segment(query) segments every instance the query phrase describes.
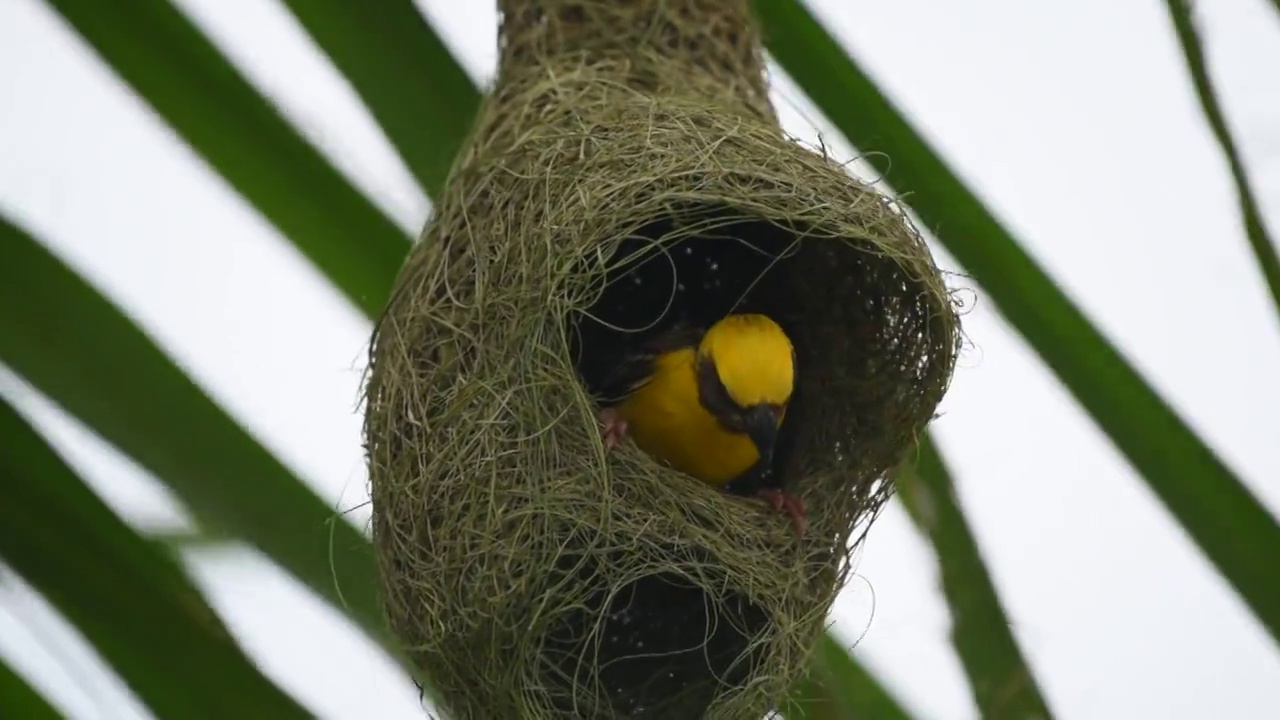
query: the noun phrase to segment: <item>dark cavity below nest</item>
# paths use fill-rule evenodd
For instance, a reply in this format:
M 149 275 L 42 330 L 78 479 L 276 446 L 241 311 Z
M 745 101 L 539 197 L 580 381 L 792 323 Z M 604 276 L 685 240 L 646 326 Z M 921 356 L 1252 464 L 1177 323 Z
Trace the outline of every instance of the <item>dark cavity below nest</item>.
M 626 584 L 610 596 L 606 582 L 597 574 L 600 590 L 545 638 L 550 679 L 569 695 L 594 678 L 598 695 L 590 703 L 611 708 L 614 718 L 692 720 L 702 718 L 720 695 L 739 689 L 754 676 L 769 629 L 767 613 L 744 593 L 730 588 L 714 594 L 674 573 L 656 573 Z M 706 327 L 730 312 L 759 312 L 769 315 L 787 331 L 794 321 L 786 297 L 788 254 L 795 251 L 795 233 L 767 222 L 703 211 L 676 221 L 667 217 L 650 223 L 619 245 L 599 299 L 576 322 L 570 335 L 577 369 L 589 393 L 600 399 L 615 391 L 604 383 L 615 363 L 678 323 Z M 783 468 L 793 440 L 784 424 L 776 463 Z M 572 717 L 583 708 L 571 704 L 562 709 Z M 797 346 L 798 363 L 803 364 L 805 348 Z M 579 568 L 576 572 L 597 573 L 597 569 Z
M 759 658 L 751 638 L 769 622 L 764 612 L 739 593 L 728 592 L 724 597 L 710 598 L 705 589 L 673 573 L 657 573 L 625 585 L 610 597 L 604 586 L 549 633 L 543 648 L 551 680 L 565 690 L 589 691 L 588 706 L 609 708 L 612 713 L 590 717 L 689 720 L 704 717 L 710 705 L 724 692 L 741 687 L 753 676 Z M 566 717 L 581 717 L 584 707 L 570 700 L 571 691 L 560 696 Z M 594 637 L 587 633 L 597 627 Z

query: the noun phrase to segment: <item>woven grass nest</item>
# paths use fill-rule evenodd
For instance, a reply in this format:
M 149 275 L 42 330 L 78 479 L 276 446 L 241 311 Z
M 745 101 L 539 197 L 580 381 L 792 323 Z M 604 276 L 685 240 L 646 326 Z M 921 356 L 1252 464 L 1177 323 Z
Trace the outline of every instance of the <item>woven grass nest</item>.
M 885 477 L 933 415 L 955 365 L 959 324 L 940 274 L 919 236 L 897 207 L 832 161 L 785 138 L 768 103 L 758 36 L 743 0 L 502 0 L 501 61 L 497 79 L 420 242 L 409 255 L 372 342 L 365 429 L 378 557 L 388 622 L 450 718 L 760 718 L 801 674 L 847 568 L 850 547 L 889 493 Z M 677 320 L 707 321 L 732 310 L 766 312 L 786 329 L 797 349 L 798 387 L 784 427 L 779 469 L 809 507 L 809 529 L 798 539 L 783 517 L 665 468 L 628 443 L 606 455 L 590 389 L 617 355 Z

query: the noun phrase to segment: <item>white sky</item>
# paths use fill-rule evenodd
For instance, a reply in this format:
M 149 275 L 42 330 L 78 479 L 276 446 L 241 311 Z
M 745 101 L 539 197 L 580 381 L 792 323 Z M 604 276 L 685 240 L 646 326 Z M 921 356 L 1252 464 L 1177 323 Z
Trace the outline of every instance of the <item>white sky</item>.
M 1280 330 L 1246 245 L 1227 174 L 1190 89 L 1161 1 L 1078 0 L 1072 3 L 809 0 L 820 15 L 1044 264 L 1273 510 L 1280 515 L 1280 462 L 1271 415 L 1280 393 Z M 285 241 L 141 104 L 39 0 L 0 0 L 0 208 L 30 227 L 132 314 L 214 397 L 336 507 L 354 507 L 365 499 L 356 399 L 368 326 Z M 980 290 L 965 329 L 978 347 L 964 357 L 936 430 L 1022 646 L 1058 718 L 1280 718 L 1280 651 L 1101 434 L 999 316 Z M 255 554 L 232 551 L 193 555 L 196 577 L 266 672 L 326 720 L 421 717 L 414 690 L 396 668 L 338 616 Z M 350 89 L 276 1 L 182 0 L 202 26 L 320 147 L 407 230 L 416 232 L 429 206 Z M 839 601 L 833 620 L 857 653 L 924 720 L 971 720 L 977 716 L 948 639 L 949 622 L 930 552 L 895 503 L 873 529 L 856 577 Z M 1280 21 L 1265 0 L 1199 2 L 1212 68 L 1271 224 L 1280 233 L 1280 99 L 1274 77 L 1280 62 Z M 37 596 L 12 581 L 0 587 L 0 652 L 75 718 L 146 718 L 148 714 Z M 0 392 L 17 401 L 115 509 L 142 527 L 180 527 L 184 516 L 158 484 L 3 372 Z M 494 2 L 419 1 L 476 78 L 488 80 L 496 59 Z M 785 78 L 778 78 L 774 94 L 789 130 L 853 156 Z

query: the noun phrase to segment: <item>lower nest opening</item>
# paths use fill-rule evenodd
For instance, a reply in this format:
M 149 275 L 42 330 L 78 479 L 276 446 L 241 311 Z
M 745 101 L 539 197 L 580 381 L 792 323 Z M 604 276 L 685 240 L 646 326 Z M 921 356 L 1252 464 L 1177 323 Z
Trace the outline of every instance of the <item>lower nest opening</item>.
M 712 704 L 723 695 L 743 688 L 758 675 L 766 654 L 770 613 L 738 591 L 708 592 L 707 578 L 692 580 L 681 573 L 657 571 L 620 584 L 611 583 L 607 566 L 589 561 L 578 566 L 579 579 L 599 589 L 584 600 L 583 605 L 566 613 L 549 629 L 540 652 L 554 703 L 565 717 L 671 718 L 677 720 L 703 718 Z

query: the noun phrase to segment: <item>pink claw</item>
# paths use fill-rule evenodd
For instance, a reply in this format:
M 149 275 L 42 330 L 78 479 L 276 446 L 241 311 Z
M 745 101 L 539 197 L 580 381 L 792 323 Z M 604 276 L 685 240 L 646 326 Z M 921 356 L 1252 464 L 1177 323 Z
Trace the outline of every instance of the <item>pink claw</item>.
M 765 501 L 773 511 L 785 513 L 791 520 L 796 533 L 798 537 L 802 535 L 807 526 L 804 503 L 798 496 L 789 494 L 779 488 L 763 488 L 757 491 L 757 496 Z
M 604 426 L 603 436 L 606 452 L 611 451 L 625 439 L 628 429 L 627 422 L 619 416 L 616 410 L 611 407 L 600 410 L 599 417 Z

